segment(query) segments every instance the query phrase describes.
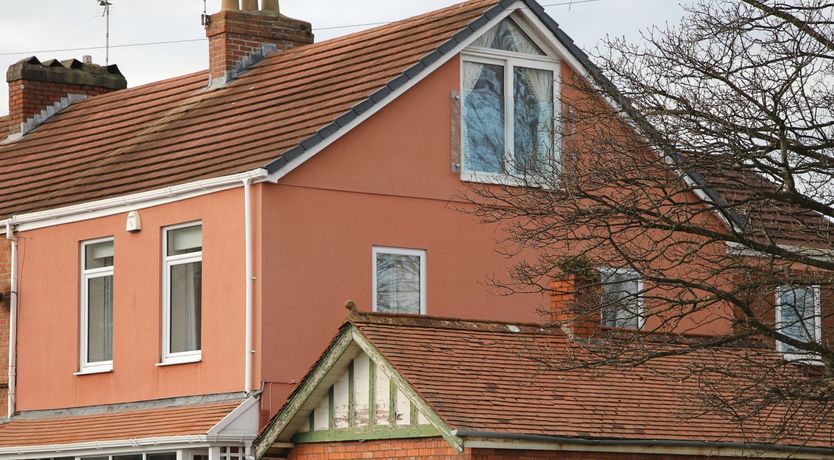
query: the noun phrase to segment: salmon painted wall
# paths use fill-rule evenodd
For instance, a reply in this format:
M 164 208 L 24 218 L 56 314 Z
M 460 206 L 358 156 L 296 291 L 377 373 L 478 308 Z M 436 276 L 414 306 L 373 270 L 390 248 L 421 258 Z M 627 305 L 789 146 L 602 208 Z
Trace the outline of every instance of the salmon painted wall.
M 454 58 L 409 91 L 277 183 L 263 187 L 263 237 L 262 294 L 264 303 L 262 340 L 264 381 L 276 383 L 272 403 L 264 401 L 268 409 L 277 410 L 293 383 L 301 379 L 345 318 L 344 301 L 354 299 L 361 309 L 369 310 L 372 304 L 372 247 L 376 245 L 427 250 L 427 310 L 429 315 L 514 321 L 539 321 L 544 303 L 541 295 L 500 296 L 486 284 L 491 276 L 506 279 L 512 262 L 496 251 L 503 234 L 498 226 L 478 223 L 474 217 L 459 210 L 464 205 L 455 199 L 467 186 L 451 168 L 451 91 L 459 89 L 460 61 Z M 564 64 L 562 74 L 571 70 Z
M 124 214 L 20 233 L 21 288 L 18 343 L 18 411 L 147 400 L 188 395 L 243 391 L 244 285 L 243 196 L 240 188 L 141 210 L 142 232 L 126 233 Z M 203 237 L 202 362 L 158 367 L 161 357 L 161 305 L 162 227 L 202 220 Z M 113 371 L 109 373 L 77 376 L 73 374 L 79 370 L 79 244 L 86 240 L 112 236 L 115 240 L 114 284 Z

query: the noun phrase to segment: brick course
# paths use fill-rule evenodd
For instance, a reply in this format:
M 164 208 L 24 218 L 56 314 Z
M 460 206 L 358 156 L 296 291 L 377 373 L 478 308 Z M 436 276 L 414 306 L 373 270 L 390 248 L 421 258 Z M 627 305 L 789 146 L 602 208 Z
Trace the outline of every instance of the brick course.
M 631 460 L 703 460 L 716 457 L 679 455 L 658 455 L 629 453 L 549 451 L 539 450 L 469 449 L 459 454 L 443 438 L 432 438 L 341 442 L 298 444 L 287 455 L 287 460 L 342 460 L 365 459 L 454 460 Z

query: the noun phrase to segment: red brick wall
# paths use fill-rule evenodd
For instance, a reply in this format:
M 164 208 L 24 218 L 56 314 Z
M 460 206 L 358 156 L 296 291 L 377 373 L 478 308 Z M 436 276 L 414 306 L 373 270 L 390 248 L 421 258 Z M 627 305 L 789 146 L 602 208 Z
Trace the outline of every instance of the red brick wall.
M 227 71 L 232 69 L 236 63 L 263 44 L 275 44 L 279 50 L 285 50 L 301 45 L 313 43 L 313 36 L 310 23 L 281 16 L 274 16 L 255 13 L 232 11 L 223 11 L 212 16 L 207 34 L 209 38 L 210 58 L 210 79 L 224 77 Z
M 420 439 L 392 440 L 297 444 L 287 457 L 290 460 L 339 460 L 362 459 L 410 459 L 433 460 L 602 460 L 703 460 L 716 457 L 698 456 L 633 454 L 617 453 L 526 450 L 478 449 L 466 449 L 464 453 L 457 453 L 443 438 L 422 438 Z
M 356 442 L 315 443 L 305 444 L 297 444 L 287 457 L 290 460 L 319 460 L 342 459 L 418 459 L 435 460 L 468 459 L 468 454 L 458 454 L 443 438 L 421 438 L 421 439 L 387 440 Z
M 113 90 L 102 87 L 35 81 L 17 80 L 9 83 L 9 133 L 14 134 L 20 132 L 20 124 L 65 97 L 69 94 L 83 94 L 89 96 L 101 95 Z

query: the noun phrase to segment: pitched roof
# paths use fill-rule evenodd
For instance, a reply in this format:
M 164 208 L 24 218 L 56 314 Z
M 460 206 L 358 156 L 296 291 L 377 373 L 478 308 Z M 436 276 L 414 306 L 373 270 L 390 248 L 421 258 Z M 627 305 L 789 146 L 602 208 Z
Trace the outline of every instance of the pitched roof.
M 5 448 L 18 448 L 30 446 L 57 445 L 162 437 L 196 435 L 204 435 L 227 415 L 241 404 L 244 400 L 235 400 L 215 403 L 186 405 L 154 408 L 141 410 L 129 410 L 88 415 L 43 417 L 34 418 L 18 417 L 7 423 L 0 425 L 0 451 Z
M 592 369 L 559 365 L 569 358 L 580 358 L 584 349 L 567 339 L 561 331 L 532 324 L 516 324 L 403 315 L 360 313 L 353 312 L 342 330 L 357 330 L 387 361 L 457 436 L 558 438 L 563 441 L 626 440 L 633 442 L 699 442 L 708 445 L 770 445 L 775 438 L 758 423 L 774 424 L 785 407 L 775 408 L 768 420 L 747 419 L 743 428 L 723 414 L 706 410 L 699 396 L 703 394 L 705 384 L 737 385 L 742 383 L 722 377 L 694 373 L 698 360 L 708 359 L 695 353 L 654 359 L 638 367 L 607 365 Z M 778 440 L 779 445 L 825 448 L 828 454 L 834 454 L 833 424 L 820 421 L 814 432 L 786 435 Z M 740 349 L 728 349 L 708 357 L 730 366 L 745 351 Z M 755 355 L 784 362 L 779 354 L 757 350 Z M 293 403 L 294 394 L 273 422 Z M 296 391 L 300 395 L 309 374 Z
M 207 91 L 208 72 L 201 72 L 79 101 L 16 142 L 0 145 L 0 217 L 47 209 L 143 191 L 265 167 L 324 128 L 333 125 L 340 116 L 354 116 L 375 103 L 368 98 L 390 90 L 392 81 L 417 65 L 434 52 L 497 4 L 497 0 L 475 0 L 351 35 L 272 54 L 224 88 Z

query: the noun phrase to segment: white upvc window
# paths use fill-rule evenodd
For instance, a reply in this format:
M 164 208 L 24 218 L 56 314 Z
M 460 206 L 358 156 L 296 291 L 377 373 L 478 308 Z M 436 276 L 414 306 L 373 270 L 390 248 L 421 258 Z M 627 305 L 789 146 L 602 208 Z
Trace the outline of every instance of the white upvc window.
M 821 300 L 820 285 L 784 285 L 777 288 L 776 293 L 776 320 L 777 330 L 781 333 L 796 340 L 806 342 L 821 341 Z M 795 361 L 818 362 L 818 355 L 801 350 L 782 342 L 777 341 L 777 350 L 782 353 L 785 359 Z
M 80 364 L 78 374 L 109 372 L 113 367 L 113 301 L 114 269 L 114 241 L 111 237 L 83 242 L 81 246 L 80 327 Z
M 644 324 L 644 310 L 642 293 L 644 289 L 642 278 L 636 271 L 622 268 L 599 268 L 602 289 L 601 310 L 601 325 L 607 327 L 630 329 L 641 329 Z
M 201 361 L 202 253 L 202 223 L 190 223 L 169 227 L 163 229 L 163 286 L 162 299 L 163 309 L 162 316 L 163 342 L 162 346 L 163 354 L 161 364 L 176 364 Z
M 395 313 L 426 314 L 426 251 L 420 250 L 384 247 L 373 247 L 372 253 L 373 265 L 373 309 L 377 312 Z
M 506 18 L 478 39 L 462 53 L 461 104 L 462 126 L 462 179 L 473 181 L 503 183 L 532 179 L 554 173 L 559 162 L 559 151 L 555 140 L 560 82 L 558 60 L 545 53 L 513 19 Z

